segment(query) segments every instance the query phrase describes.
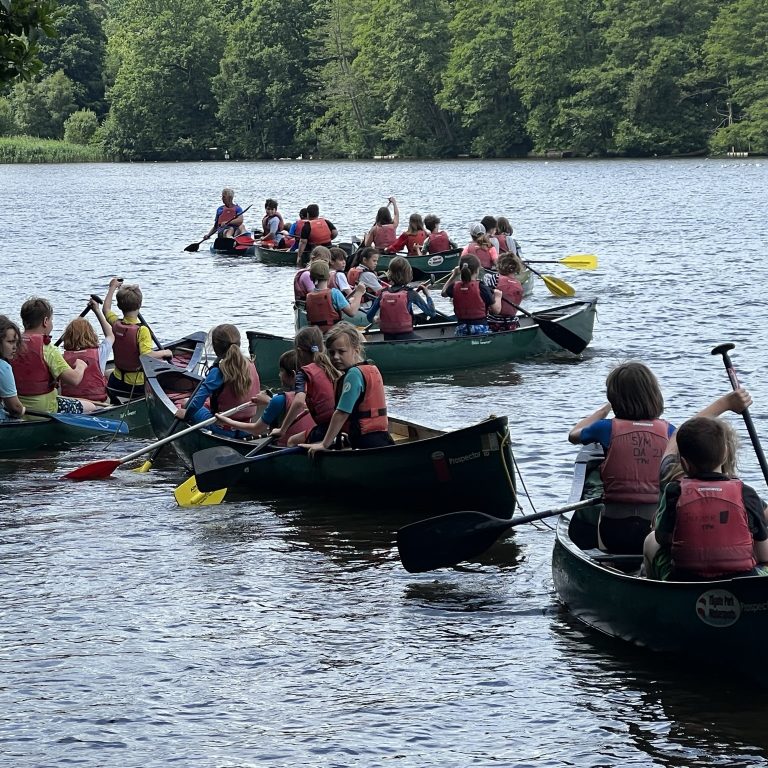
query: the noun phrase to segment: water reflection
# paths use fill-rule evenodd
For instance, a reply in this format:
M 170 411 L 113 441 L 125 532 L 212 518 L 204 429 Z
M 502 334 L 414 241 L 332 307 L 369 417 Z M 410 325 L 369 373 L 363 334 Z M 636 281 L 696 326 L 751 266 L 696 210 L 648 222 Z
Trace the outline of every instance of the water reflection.
M 674 768 L 745 765 L 764 765 L 768 759 L 768 737 L 764 728 L 765 714 L 760 692 L 742 678 L 729 678 L 700 664 L 692 665 L 680 659 L 646 651 L 590 630 L 575 620 L 561 607 L 553 618 L 552 627 L 561 672 L 583 692 L 578 701 L 593 715 L 613 722 L 608 728 L 627 735 L 633 748 L 646 755 L 653 764 Z

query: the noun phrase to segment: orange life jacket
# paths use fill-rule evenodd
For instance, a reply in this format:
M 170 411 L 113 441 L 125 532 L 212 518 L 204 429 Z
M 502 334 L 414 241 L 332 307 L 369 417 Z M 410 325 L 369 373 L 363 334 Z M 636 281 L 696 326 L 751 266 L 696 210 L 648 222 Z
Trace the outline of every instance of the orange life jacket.
M 364 391 L 360 399 L 356 404 L 342 430 L 363 435 L 375 432 L 388 432 L 389 424 L 387 416 L 386 399 L 383 381 L 379 369 L 372 363 L 366 361 L 356 366 L 362 374 L 364 379 Z M 338 397 L 343 390 L 345 375 L 337 383 L 336 388 Z
M 285 426 L 285 430 L 276 442 L 279 447 L 287 446 L 289 438 L 296 434 L 304 432 L 308 436 L 310 431 L 316 426 L 314 421 L 308 409 L 303 410 L 305 411 L 299 413 L 298 417 L 294 419 L 292 423 Z M 286 392 L 286 405 L 285 414 L 287 414 L 294 399 L 296 394 L 295 392 Z M 283 427 L 282 420 L 280 426 Z
M 331 230 L 326 220 L 322 218 L 318 218 L 309 220 L 310 228 L 310 234 L 308 240 L 309 246 L 320 245 L 330 245 L 332 238 Z
M 336 401 L 334 384 L 326 372 L 315 363 L 301 367 L 306 379 L 306 404 L 314 420 L 317 425 L 325 425 L 329 423 L 335 410 Z
M 308 322 L 321 328 L 324 332 L 341 320 L 341 313 L 334 308 L 330 288 L 320 289 L 306 295 L 306 309 Z

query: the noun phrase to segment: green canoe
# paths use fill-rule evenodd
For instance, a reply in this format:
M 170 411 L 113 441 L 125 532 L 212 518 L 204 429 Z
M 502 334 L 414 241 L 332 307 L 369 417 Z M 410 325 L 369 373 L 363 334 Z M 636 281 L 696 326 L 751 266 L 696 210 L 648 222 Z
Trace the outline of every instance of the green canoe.
M 107 431 L 97 431 L 62 423 L 51 418 L 0 422 L 0 455 L 22 453 L 55 448 L 92 439 L 111 439 L 116 435 Z M 127 424 L 130 436 L 152 436 L 146 399 L 142 397 L 120 404 L 101 409 L 93 415 Z M 205 352 L 206 333 L 198 332 L 166 346 L 174 351 L 173 365 L 158 360 L 159 365 L 173 371 L 187 370 L 196 371 L 199 367 Z
M 406 257 L 412 268 L 415 277 L 428 277 L 432 275 L 439 277 L 450 273 L 458 265 L 462 249 L 458 248 L 438 253 Z M 386 271 L 392 259 L 401 254 L 393 254 L 381 253 L 378 262 L 377 271 Z
M 445 371 L 450 372 L 474 367 L 493 366 L 512 361 L 563 351 L 563 347 L 543 332 L 536 320 L 538 317 L 552 331 L 552 325 L 559 326 L 585 342 L 591 341 L 596 311 L 597 298 L 556 306 L 536 313 L 534 318 L 522 317 L 519 329 L 479 336 L 455 337 L 456 322 L 433 323 L 420 326 L 416 329 L 421 338 L 417 340 L 385 341 L 378 330 L 366 331 L 366 354 L 379 368 L 384 376 L 402 374 L 425 374 Z M 293 339 L 255 331 L 248 331 L 249 349 L 262 381 L 273 382 L 277 379 L 279 355 L 293 347 Z
M 279 249 L 269 248 L 258 244 L 254 246 L 254 255 L 263 263 L 276 266 L 288 266 L 295 267 L 297 251 L 288 249 Z
M 639 577 L 640 555 L 610 556 L 597 550 L 596 519 L 579 513 L 559 517 L 552 561 L 554 584 L 560 600 L 577 619 L 602 633 L 657 652 L 704 659 L 707 673 L 717 666 L 729 671 L 742 660 L 751 667 L 747 674 L 762 675 L 763 682 L 768 681 L 768 673 L 759 671 L 765 666 L 744 652 L 768 632 L 768 578 L 757 576 L 698 582 L 657 581 Z M 580 452 L 577 462 L 571 501 L 591 496 L 595 493 L 583 490 L 602 458 L 602 449 L 589 446 Z
M 502 517 L 512 517 L 516 498 L 510 439 L 506 417 L 492 417 L 466 428 L 446 432 L 390 417 L 390 431 L 396 441 L 394 445 L 376 449 L 333 451 L 321 454 L 311 459 L 302 451 L 287 454 L 278 449 L 269 449 L 258 458 L 246 459 L 242 457 L 253 448 L 254 442 L 219 436 L 203 428 L 171 443 L 187 467 L 204 468 L 197 477 L 199 489 L 203 491 L 207 449 L 214 449 L 217 467 L 222 453 L 228 463 L 221 487 L 234 486 L 241 492 L 265 498 L 328 495 L 330 489 L 338 489 L 338 500 L 359 507 L 381 506 L 396 510 L 422 511 L 425 516 L 466 508 L 480 509 Z M 164 434 L 173 424 L 175 406 L 166 389 L 178 387 L 179 374 L 170 374 L 150 359 L 144 359 L 149 415 L 156 434 Z M 183 373 L 193 387 L 199 376 Z M 217 469 L 216 478 L 221 479 L 221 471 Z

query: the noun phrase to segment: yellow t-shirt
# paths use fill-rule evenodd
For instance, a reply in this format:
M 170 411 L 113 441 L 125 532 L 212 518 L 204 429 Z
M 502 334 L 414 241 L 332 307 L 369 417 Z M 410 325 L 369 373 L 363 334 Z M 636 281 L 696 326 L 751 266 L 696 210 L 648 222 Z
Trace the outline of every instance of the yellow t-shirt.
M 49 393 L 31 396 L 19 396 L 19 399 L 25 408 L 53 413 L 58 411 L 57 397 L 58 393 L 56 389 L 52 389 Z M 50 343 L 43 345 L 43 358 L 49 369 L 53 378 L 57 380 L 63 372 L 70 369 L 59 348 Z
M 147 354 L 153 350 L 153 343 L 149 329 L 147 326 L 142 325 L 138 332 L 137 338 L 139 349 L 139 354 Z M 143 372 L 123 372 L 116 368 L 113 371 L 115 378 L 122 381 L 126 384 L 131 385 L 143 386 L 144 382 L 144 377 Z M 107 323 L 112 324 L 121 318 L 115 312 L 111 311 L 106 314 Z M 127 324 L 139 324 L 138 318 L 122 318 L 122 321 Z

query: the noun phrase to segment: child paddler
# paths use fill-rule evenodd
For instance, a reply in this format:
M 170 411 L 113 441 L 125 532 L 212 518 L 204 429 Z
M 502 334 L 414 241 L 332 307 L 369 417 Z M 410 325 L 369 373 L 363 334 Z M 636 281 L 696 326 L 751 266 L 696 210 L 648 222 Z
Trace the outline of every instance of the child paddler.
M 115 366 L 109 378 L 107 386 L 110 399 L 117 404 L 120 397 L 133 399 L 144 396 L 144 377 L 140 362 L 140 355 L 147 355 L 159 359 L 171 359 L 172 350 L 154 350 L 152 337 L 148 327 L 140 323 L 138 316 L 143 300 L 142 291 L 138 285 L 125 285 L 122 278 L 115 277 L 110 281 L 103 305 L 103 312 L 114 333 L 113 351 Z M 117 305 L 124 315 L 121 319 L 110 307 L 116 291 Z
M 297 358 L 295 350 L 289 350 L 281 355 L 279 362 L 279 375 L 283 391 L 272 396 L 267 392 L 260 393 L 254 400 L 267 406 L 257 421 L 252 423 L 234 420 L 217 414 L 217 422 L 229 427 L 255 436 L 267 433 L 271 429 L 281 428 L 281 436 L 275 443 L 279 446 L 286 446 L 293 435 L 300 434 L 302 438 L 316 426 L 308 409 L 302 409 L 288 424 L 285 418 L 296 396 L 295 385 L 297 366 Z
M 335 368 L 342 374 L 336 385 L 336 400 L 335 407 L 324 437 L 320 440 L 303 444 L 311 454 L 331 449 L 340 435 L 345 432 L 349 438 L 350 447 L 354 449 L 366 449 L 391 445 L 393 441 L 389 433 L 385 391 L 381 375 L 377 367 L 364 359 L 364 344 L 362 335 L 355 327 L 345 323 L 339 323 L 329 333 L 326 340 L 328 353 Z
M 308 326 L 297 332 L 294 343 L 298 368 L 296 373 L 294 389 L 295 395 L 280 427 L 269 433 L 279 441 L 302 410 L 307 409 L 315 423 L 315 427 L 307 433 L 294 434 L 286 440 L 289 446 L 323 439 L 334 412 L 335 400 L 335 384 L 341 375 L 327 356 L 322 332 L 315 326 Z

